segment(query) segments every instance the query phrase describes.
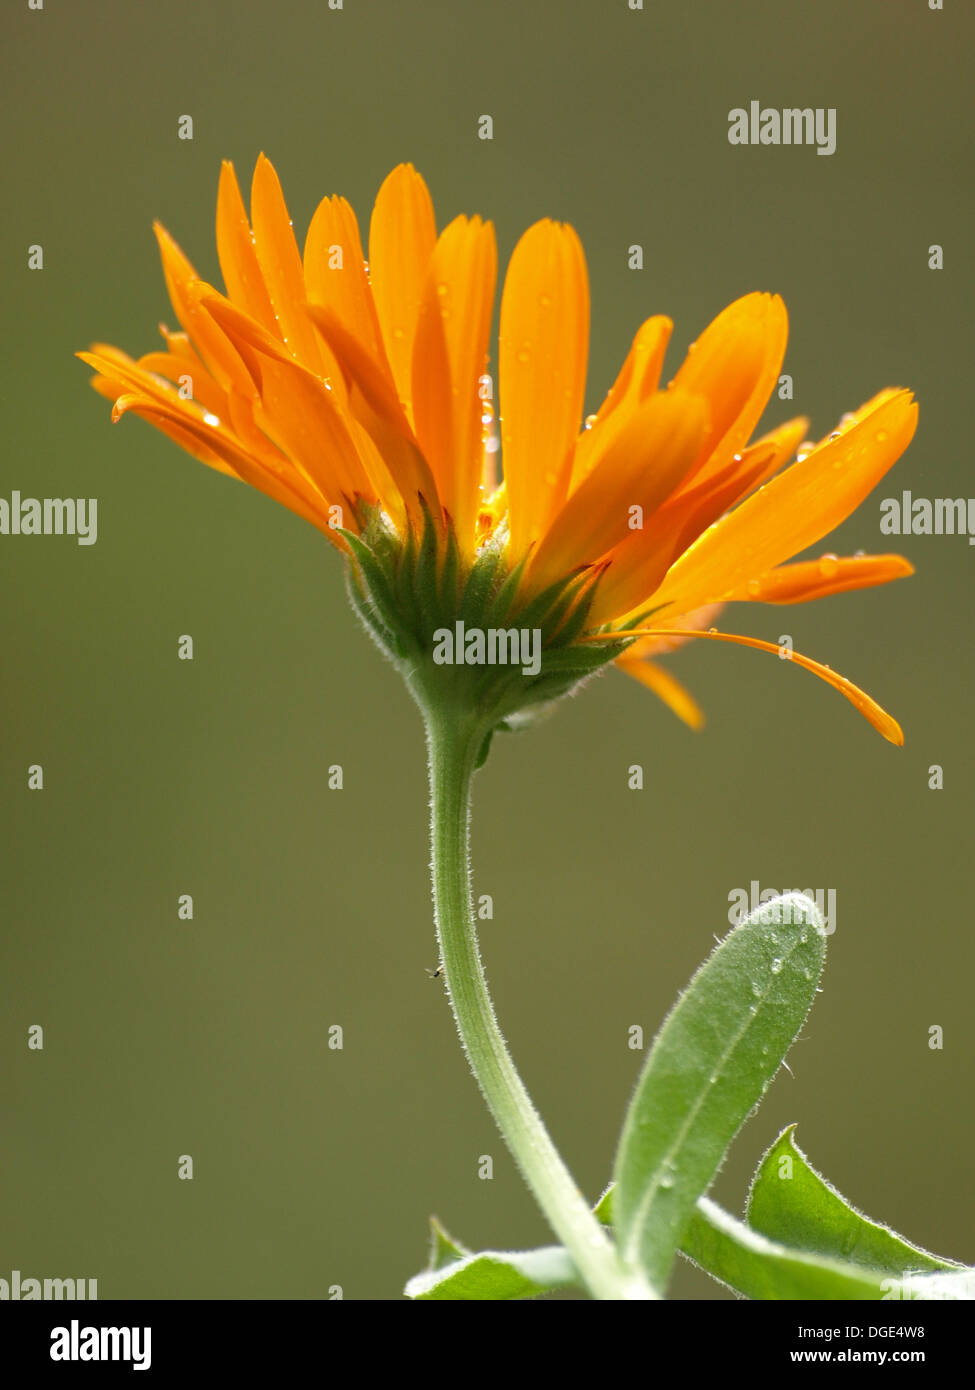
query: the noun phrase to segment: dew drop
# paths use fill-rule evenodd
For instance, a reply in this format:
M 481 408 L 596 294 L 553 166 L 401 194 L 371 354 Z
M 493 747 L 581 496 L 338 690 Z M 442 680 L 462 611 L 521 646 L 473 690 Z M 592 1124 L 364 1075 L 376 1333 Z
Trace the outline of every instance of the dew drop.
M 203 418 L 205 424 L 212 427 L 220 427 L 221 422 L 218 416 L 210 412 L 205 412 Z
M 587 430 L 591 430 L 596 421 L 597 417 L 595 414 L 591 414 L 585 418 L 584 427 Z
M 531 355 L 529 351 L 524 348 L 517 353 L 517 359 L 520 363 L 525 364 L 531 360 Z
M 838 439 L 841 435 L 842 431 L 836 430 L 831 432 L 829 436 L 830 441 Z
M 442 297 L 445 297 L 449 292 L 449 284 L 446 282 L 439 282 L 437 286 L 437 294 Z
M 834 554 L 826 554 L 819 559 L 818 566 L 819 571 L 822 577 L 827 579 L 834 578 L 839 571 L 840 565 L 839 557 Z
M 496 437 L 492 436 L 485 441 L 484 446 L 485 451 L 490 454 L 497 452 L 500 446 L 498 439 Z
M 761 593 L 761 585 L 759 579 L 753 579 L 747 582 L 747 591 L 751 596 L 756 597 Z
M 393 338 L 399 341 L 404 339 L 406 335 L 404 328 L 398 326 L 393 328 Z
M 885 443 L 888 439 L 888 435 L 886 431 L 878 431 L 875 436 L 876 443 L 881 444 Z
M 774 958 L 771 962 L 770 966 L 771 972 L 776 975 L 780 973 L 783 967 L 783 962 L 781 958 Z
M 718 631 L 716 627 L 710 627 L 708 630 L 709 635 L 715 635 Z

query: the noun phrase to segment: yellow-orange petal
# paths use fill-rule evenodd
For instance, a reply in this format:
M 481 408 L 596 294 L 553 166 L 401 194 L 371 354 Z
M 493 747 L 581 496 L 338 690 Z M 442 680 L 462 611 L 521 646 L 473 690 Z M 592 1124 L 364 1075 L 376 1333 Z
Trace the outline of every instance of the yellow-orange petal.
M 318 374 L 325 373 L 319 342 L 306 311 L 303 267 L 279 180 L 272 164 L 262 153 L 256 162 L 251 191 L 251 213 L 255 248 L 263 278 L 284 341 L 293 357 Z
M 376 360 L 378 365 L 385 366 L 385 353 L 363 253 L 357 219 L 351 206 L 344 197 L 336 196 L 322 198 L 311 220 L 305 242 L 303 265 L 307 301 L 328 307 Z
M 320 306 L 308 305 L 308 312 L 338 361 L 347 380 L 353 413 L 371 435 L 399 491 L 409 515 L 416 524 L 423 524 L 423 502 L 439 525 L 440 519 L 440 500 L 434 477 L 417 443 L 388 375 L 379 369 L 360 343 L 331 311 Z
M 746 601 L 784 605 L 801 603 L 835 594 L 878 585 L 912 575 L 915 567 L 905 558 L 895 554 L 840 557 L 828 554 L 817 559 L 779 567 L 728 594 L 727 601 Z
M 434 472 L 443 508 L 453 520 L 461 547 L 470 557 L 474 548 L 474 525 L 480 498 L 483 451 L 479 379 L 486 370 L 489 335 L 497 267 L 496 243 L 492 224 L 460 216 L 447 226 L 438 240 L 430 259 L 414 340 L 412 401 L 417 439 Z
M 107 389 L 101 392 L 109 397 L 132 393 L 140 397 L 147 397 L 183 415 L 188 420 L 204 424 L 204 407 L 199 401 L 181 398 L 175 385 L 127 356 L 119 350 L 103 344 L 95 344 L 90 352 L 77 352 L 76 356 L 97 371 L 106 382 L 111 383 L 112 394 Z
M 723 597 L 820 540 L 855 509 L 908 446 L 916 427 L 917 407 L 909 390 L 886 399 L 837 438 L 832 439 L 777 475 L 702 535 L 671 567 L 654 601 L 676 613 Z
M 400 398 L 412 423 L 412 370 L 414 337 L 429 262 L 436 240 L 434 209 L 427 185 L 411 164 L 401 164 L 386 177 L 377 194 L 370 225 L 369 238 L 370 279 L 386 352 Z
M 645 524 L 643 530 L 635 532 L 615 547 L 589 615 L 594 623 L 623 619 L 644 609 L 676 558 L 685 550 L 705 526 L 748 490 L 754 478 L 768 471 L 774 458 L 774 444 L 755 445 L 730 461 L 722 472 L 686 489 L 678 489 Z
M 187 385 L 193 398 L 207 410 L 219 416 L 225 407 L 226 394 L 211 377 L 201 359 L 184 353 L 178 355 L 171 352 L 155 352 L 142 355 L 136 362 L 141 369 L 164 377 L 178 386 Z
M 527 230 L 514 249 L 505 280 L 500 314 L 499 363 L 502 458 L 509 501 L 510 555 L 518 560 L 537 539 L 567 495 L 575 441 L 581 423 L 589 334 L 589 294 L 584 252 L 573 228 L 544 219 Z
M 664 316 L 654 316 L 644 322 L 637 333 L 617 378 L 596 414 L 576 442 L 570 493 L 575 490 L 592 470 L 628 421 L 633 411 L 657 390 L 667 347 L 673 328 L 672 320 Z
M 721 467 L 726 456 L 741 450 L 752 434 L 778 378 L 788 337 L 788 323 L 785 305 L 779 296 L 753 292 L 732 303 L 716 318 L 690 348 L 687 357 L 671 383 L 672 387 L 705 396 L 711 404 L 711 425 L 702 447 L 698 466 Z
M 628 534 L 633 534 L 634 506 L 640 510 L 637 518 L 642 526 L 673 491 L 695 458 L 708 423 L 707 404 L 702 399 L 675 392 L 658 392 L 634 410 L 600 458 L 598 464 L 571 495 L 537 545 L 526 573 L 526 583 L 533 589 L 543 589 L 578 566 L 595 562 Z
M 641 659 L 629 659 L 624 655 L 613 663 L 625 673 L 639 681 L 650 689 L 684 722 L 694 730 L 701 730 L 706 720 L 702 709 L 686 689 L 669 671 L 652 661 Z
M 232 386 L 245 392 L 250 386 L 246 372 L 238 355 L 221 330 L 200 306 L 198 294 L 193 291 L 202 283 L 193 267 L 180 248 L 162 225 L 156 221 L 154 228 L 159 246 L 166 284 L 176 315 L 195 348 L 222 389 L 226 391 Z
M 899 746 L 903 744 L 903 733 L 897 721 L 864 691 L 830 668 L 793 650 L 788 659 L 819 677 L 843 695 L 885 739 Z M 781 656 L 781 649 L 778 645 L 752 637 L 718 632 L 714 630 L 704 631 L 692 629 L 660 628 L 633 629 L 634 636 L 671 636 L 692 637 L 738 644 Z M 618 634 L 608 634 L 598 640 L 605 640 Z
M 233 166 L 230 161 L 223 161 L 219 180 L 216 221 L 216 240 L 219 261 L 228 297 L 272 334 L 280 336 L 269 294 L 266 287 L 252 236 L 251 229 Z

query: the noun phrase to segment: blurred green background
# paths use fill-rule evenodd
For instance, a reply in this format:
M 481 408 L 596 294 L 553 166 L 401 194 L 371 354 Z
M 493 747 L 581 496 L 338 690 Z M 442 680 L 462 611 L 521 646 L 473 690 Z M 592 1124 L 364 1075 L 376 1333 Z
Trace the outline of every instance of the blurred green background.
M 217 277 L 212 218 L 221 157 L 233 158 L 244 183 L 261 148 L 276 162 L 300 238 L 322 194 L 347 194 L 365 224 L 378 183 L 397 161 L 411 159 L 430 181 L 441 225 L 461 210 L 494 218 L 504 260 L 524 226 L 544 214 L 573 222 L 586 246 L 594 299 L 588 410 L 597 408 L 640 321 L 658 311 L 677 320 L 669 368 L 715 312 L 747 289 L 779 290 L 790 309 L 794 405 L 774 402 L 764 424 L 808 412 L 816 438 L 883 385 L 910 385 L 922 402 L 919 435 L 892 475 L 822 550 L 901 549 L 918 567 L 913 580 L 796 609 L 736 609 L 725 627 L 795 644 L 861 683 L 904 723 L 906 748 L 892 748 L 820 681 L 755 652 L 700 643 L 670 664 L 707 708 L 708 728 L 694 736 L 637 684 L 611 671 L 530 734 L 500 738 L 475 790 L 475 884 L 496 903 L 482 940 L 501 1018 L 527 1082 L 581 1184 L 598 1196 L 638 1065 L 627 1028 L 653 1029 L 727 921 L 729 892 L 748 885 L 835 888 L 838 919 L 823 993 L 796 1049 L 719 1176 L 714 1195 L 738 1213 L 757 1156 L 791 1120 L 812 1160 L 858 1205 L 935 1250 L 975 1262 L 972 1210 L 971 645 L 972 551 L 962 537 L 881 537 L 882 495 L 969 496 L 971 330 L 970 7 L 913 0 L 673 3 L 367 0 L 142 4 L 6 5 L 3 495 L 99 497 L 99 542 L 0 536 L 4 602 L 2 1150 L 0 1275 L 97 1277 L 102 1298 L 327 1297 L 393 1299 L 423 1262 L 430 1211 L 468 1245 L 523 1246 L 549 1238 L 477 1095 L 432 967 L 424 757 L 418 714 L 347 608 L 337 558 L 316 531 L 257 494 L 208 471 L 137 420 L 115 428 L 72 353 L 97 338 L 147 352 L 169 310 L 150 225 L 158 215 L 206 276 Z M 727 112 L 755 98 L 766 106 L 836 107 L 838 149 L 730 147 Z M 673 1290 L 682 1299 L 724 1296 L 685 1263 Z M 178 894 L 194 895 L 195 920 L 177 920 Z M 326 790 L 329 764 L 343 764 L 345 790 Z M 195 637 L 195 661 L 176 660 L 181 633 Z M 647 771 L 642 794 L 625 785 L 632 762 Z M 44 765 L 44 791 L 26 791 L 31 763 Z M 945 270 L 927 269 L 929 244 L 945 246 Z M 494 142 L 476 139 L 480 114 L 494 116 Z M 494 1181 L 476 1178 L 480 1154 L 495 1156 Z M 45 1050 L 28 1051 L 27 1028 L 44 1025 Z M 644 245 L 645 270 L 626 268 L 630 244 Z M 44 245 L 44 271 L 25 268 L 32 243 Z M 194 1181 L 177 1180 L 179 1155 L 194 1156 Z M 193 115 L 194 140 L 176 138 L 180 115 Z M 932 763 L 944 765 L 944 790 L 927 788 Z M 944 1050 L 928 1049 L 930 1026 L 944 1028 Z

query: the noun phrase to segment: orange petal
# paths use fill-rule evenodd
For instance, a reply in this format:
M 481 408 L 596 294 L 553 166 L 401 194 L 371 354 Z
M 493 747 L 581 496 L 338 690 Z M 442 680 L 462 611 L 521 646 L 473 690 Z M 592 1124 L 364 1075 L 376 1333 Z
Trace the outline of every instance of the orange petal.
M 99 372 L 103 381 L 111 384 L 112 390 L 105 389 L 100 392 L 110 398 L 127 393 L 149 398 L 185 417 L 187 421 L 202 425 L 209 429 L 213 428 L 204 418 L 205 410 L 203 405 L 194 399 L 186 399 L 180 396 L 175 386 L 117 349 L 97 343 L 90 352 L 80 352 L 75 355 Z
M 646 523 L 642 531 L 636 531 L 615 547 L 593 603 L 590 617 L 594 623 L 623 619 L 645 608 L 677 556 L 683 553 L 704 527 L 749 489 L 753 480 L 768 471 L 774 458 L 774 446 L 768 444 L 756 446 L 733 458 L 722 472 L 686 490 L 678 489 Z
M 683 685 L 666 669 L 653 662 L 645 660 L 629 660 L 624 656 L 615 661 L 616 666 L 648 687 L 684 722 L 695 731 L 701 729 L 706 721 L 703 711 Z
M 386 177 L 377 194 L 369 230 L 370 279 L 386 352 L 400 397 L 412 422 L 412 370 L 414 334 L 425 282 L 428 263 L 436 241 L 434 210 L 425 182 L 411 164 L 401 164 Z
M 726 596 L 728 601 L 744 601 L 777 604 L 796 604 L 843 592 L 879 585 L 914 573 L 914 567 L 902 556 L 890 554 L 841 557 L 826 554 L 817 560 L 796 563 L 775 569 Z
M 385 353 L 367 273 L 356 216 L 348 201 L 341 197 L 326 197 L 320 203 L 309 226 L 304 249 L 304 274 L 307 300 L 329 307 L 380 365 L 385 366 Z
M 442 504 L 454 522 L 462 550 L 472 556 L 483 459 L 482 405 L 478 392 L 479 379 L 486 370 L 497 261 L 493 226 L 478 218 L 457 217 L 441 234 L 431 257 L 415 334 L 412 397 L 417 439 L 434 472 Z
M 292 355 L 319 375 L 325 371 L 318 340 L 305 309 L 305 292 L 303 268 L 278 176 L 269 160 L 261 153 L 255 166 L 251 194 L 251 210 L 255 248 L 265 284 L 282 337 Z
M 788 659 L 800 667 L 813 673 L 844 695 L 851 703 L 885 739 L 899 746 L 904 742 L 903 733 L 898 723 L 876 702 L 861 689 L 829 667 L 793 651 Z M 695 637 L 738 644 L 781 656 L 781 648 L 777 645 L 755 638 L 733 634 L 687 629 L 663 628 L 633 629 L 633 635 L 654 637 L 665 636 Z M 618 639 L 619 633 L 609 633 L 598 639 L 581 639 L 586 640 L 599 640 Z
M 225 408 L 226 396 L 210 375 L 202 361 L 193 354 L 182 353 L 178 355 L 171 352 L 156 352 L 142 355 L 137 362 L 139 368 L 164 377 L 179 387 L 189 378 L 189 388 L 192 398 L 201 404 L 206 410 L 219 416 Z
M 350 398 L 354 413 L 372 437 L 399 490 L 411 518 L 422 524 L 423 510 L 419 499 L 423 498 L 434 517 L 440 518 L 439 494 L 431 471 L 416 441 L 388 375 L 377 367 L 374 360 L 331 310 L 309 304 L 309 313 L 337 359 L 350 384 Z
M 596 465 L 628 421 L 633 411 L 657 390 L 664 358 L 673 327 L 672 321 L 664 316 L 655 316 L 645 321 L 638 331 L 616 380 L 595 416 L 577 440 L 573 465 L 572 487 L 573 491 Z
M 775 477 L 707 531 L 672 567 L 654 600 L 678 613 L 724 597 L 821 539 L 851 513 L 901 455 L 913 436 L 918 410 L 908 390 L 888 398 L 835 439 L 830 440 Z
M 647 519 L 672 492 L 696 456 L 707 425 L 707 406 L 703 400 L 676 392 L 656 393 L 634 410 L 600 458 L 597 465 L 572 494 L 538 544 L 529 565 L 527 581 L 533 589 L 542 589 L 580 565 L 593 563 L 629 533 L 633 506 L 638 506 Z
M 216 223 L 216 236 L 218 255 L 228 297 L 259 322 L 270 333 L 280 336 L 270 298 L 265 284 L 233 165 L 230 161 L 224 161 L 221 168 L 218 192 Z
M 510 507 L 509 516 L 511 554 L 515 560 L 525 553 L 566 497 L 571 472 L 574 443 L 581 423 L 589 332 L 589 291 L 583 249 L 573 228 L 544 219 L 527 230 L 515 247 L 507 272 L 501 305 L 499 352 L 502 457 Z
M 154 228 L 159 245 L 165 279 L 172 304 L 180 323 L 221 388 L 226 391 L 232 386 L 244 391 L 252 388 L 238 354 L 220 329 L 200 306 L 198 298 L 193 291 L 201 282 L 192 265 L 162 225 L 156 221 Z
M 742 449 L 752 434 L 778 378 L 787 342 L 788 324 L 785 305 L 779 296 L 753 292 L 732 303 L 714 320 L 688 351 L 688 355 L 671 384 L 674 388 L 707 397 L 711 406 L 711 426 L 701 448 L 699 465 L 721 466 L 726 456 Z

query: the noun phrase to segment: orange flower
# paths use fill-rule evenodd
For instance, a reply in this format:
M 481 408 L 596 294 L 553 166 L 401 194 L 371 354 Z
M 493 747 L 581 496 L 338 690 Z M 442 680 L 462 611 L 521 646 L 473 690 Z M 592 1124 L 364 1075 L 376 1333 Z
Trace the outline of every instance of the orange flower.
M 787 338 L 786 308 L 777 296 L 750 293 L 726 308 L 702 334 L 667 387 L 659 384 L 672 322 L 659 315 L 642 324 L 614 385 L 581 431 L 589 331 L 589 289 L 583 250 L 573 228 L 544 219 L 525 232 L 510 259 L 501 304 L 499 365 L 501 482 L 491 383 L 486 373 L 497 260 L 493 227 L 479 218 L 456 217 L 438 236 L 429 192 L 412 165 L 400 165 L 383 181 L 372 213 L 367 264 L 354 212 L 340 196 L 322 199 L 300 255 L 276 172 L 263 155 L 254 170 L 249 220 L 231 164 L 222 168 L 217 205 L 217 245 L 226 295 L 202 281 L 166 230 L 156 227 L 169 294 L 182 332 L 162 331 L 166 348 L 136 360 L 102 343 L 78 355 L 96 370 L 95 388 L 114 402 L 113 420 L 131 410 L 204 462 L 265 492 L 316 526 L 349 557 L 363 595 L 400 586 L 407 552 L 415 590 L 422 534 L 432 533 L 441 616 L 461 609 L 483 557 L 492 557 L 484 587 L 498 617 L 547 612 L 546 595 L 566 597 L 546 629 L 547 650 L 570 643 L 580 660 L 562 657 L 562 668 L 578 678 L 586 661 L 612 660 L 648 685 L 691 725 L 702 719 L 691 697 L 649 657 L 693 636 L 777 650 L 772 644 L 704 628 L 717 606 L 732 601 L 795 603 L 908 575 L 910 563 L 896 555 L 823 558 L 785 565 L 848 516 L 899 457 L 913 436 L 918 408 L 906 390 L 884 390 L 817 444 L 802 444 L 808 423 L 800 418 L 748 443 L 779 376 Z M 858 688 L 817 663 L 793 653 L 792 660 L 839 688 L 891 742 L 903 741 L 898 724 Z M 400 646 L 429 637 L 414 613 L 403 626 L 380 598 L 376 629 L 404 628 Z

